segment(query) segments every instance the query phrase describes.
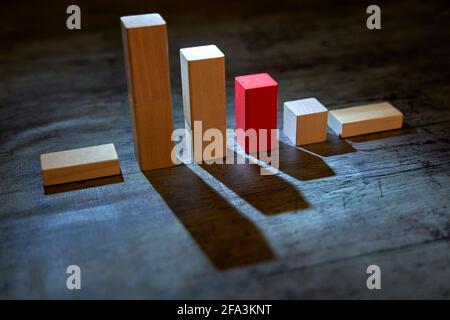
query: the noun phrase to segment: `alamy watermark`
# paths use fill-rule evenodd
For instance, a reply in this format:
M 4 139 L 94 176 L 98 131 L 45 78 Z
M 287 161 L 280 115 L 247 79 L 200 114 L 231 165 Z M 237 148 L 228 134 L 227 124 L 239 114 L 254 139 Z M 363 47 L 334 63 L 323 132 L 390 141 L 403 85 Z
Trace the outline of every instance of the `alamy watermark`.
M 381 288 L 381 268 L 377 265 L 369 265 L 367 268 L 366 273 L 370 275 L 369 276 L 366 281 L 366 285 L 369 290 L 380 290 Z
M 67 29 L 72 30 L 80 30 L 81 28 L 81 10 L 79 6 L 77 5 L 69 5 L 66 10 L 66 13 L 69 14 L 66 21 L 66 25 Z
M 66 283 L 66 285 L 67 289 L 72 290 L 80 290 L 81 288 L 81 268 L 77 265 L 69 265 L 66 269 L 66 273 L 71 275 L 67 278 Z
M 381 29 L 381 10 L 379 6 L 377 5 L 371 5 L 367 7 L 366 12 L 366 13 L 371 15 L 367 17 L 366 24 L 367 29 L 372 30 L 377 30 Z

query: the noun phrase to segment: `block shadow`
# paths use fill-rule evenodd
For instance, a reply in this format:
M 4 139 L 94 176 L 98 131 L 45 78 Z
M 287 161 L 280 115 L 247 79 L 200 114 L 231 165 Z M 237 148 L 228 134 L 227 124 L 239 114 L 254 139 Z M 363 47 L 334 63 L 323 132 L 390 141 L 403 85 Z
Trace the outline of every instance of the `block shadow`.
M 301 180 L 311 180 L 334 176 L 335 172 L 319 157 L 293 146 L 287 144 L 280 141 L 279 144 L 279 170 L 296 179 Z
M 195 240 L 209 259 L 217 269 L 222 270 L 276 259 L 260 230 L 254 224 L 231 205 L 213 189 L 185 165 L 150 171 L 143 174 L 161 196 L 182 224 Z
M 50 186 L 44 186 L 44 194 L 47 195 L 55 194 L 73 191 L 78 190 L 91 188 L 103 186 L 111 184 L 121 183 L 124 181 L 122 173 L 117 175 L 105 177 L 87 180 L 75 182 L 56 185 Z
M 244 164 L 200 164 L 203 169 L 230 189 L 262 213 L 266 215 L 272 215 L 304 209 L 309 207 L 308 203 L 290 183 L 275 175 L 261 175 L 260 170 L 260 166 L 256 164 L 252 164 L 248 162 Z M 237 163 L 238 157 L 242 163 L 243 156 L 228 148 L 228 153 L 234 153 L 234 158 Z
M 327 133 L 327 141 L 320 143 L 312 144 L 299 147 L 302 149 L 323 157 L 327 157 L 332 156 L 345 154 L 355 152 L 357 151 L 354 147 L 345 140 L 340 138 L 336 135 L 331 133 Z

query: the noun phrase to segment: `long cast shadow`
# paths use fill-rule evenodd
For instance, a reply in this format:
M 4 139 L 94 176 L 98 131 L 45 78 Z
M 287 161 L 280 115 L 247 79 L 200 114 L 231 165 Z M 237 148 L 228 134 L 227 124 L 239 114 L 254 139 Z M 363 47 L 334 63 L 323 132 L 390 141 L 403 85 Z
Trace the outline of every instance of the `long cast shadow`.
M 266 215 L 272 215 L 304 209 L 309 207 L 307 202 L 292 185 L 276 175 L 261 175 L 259 165 L 247 163 L 243 164 L 235 164 L 231 165 L 223 164 L 202 164 L 201 167 L 215 178 L 220 181 L 230 189 L 262 213 Z M 242 163 L 243 156 L 229 149 L 228 153 L 234 153 L 234 158 L 237 163 L 238 157 Z
M 356 149 L 344 139 L 340 139 L 337 135 L 331 133 L 327 133 L 327 141 L 320 143 L 313 144 L 302 146 L 301 145 L 301 149 L 306 150 L 313 153 L 321 156 L 326 157 L 344 154 L 349 153 L 356 152 Z
M 280 141 L 279 144 L 279 170 L 299 180 L 310 180 L 334 176 L 335 172 L 319 157 L 290 145 L 284 143 Z
M 273 252 L 258 228 L 248 219 L 233 207 L 213 189 L 185 165 L 145 172 L 144 175 L 161 196 L 180 221 L 193 237 L 216 268 L 221 270 L 275 259 Z

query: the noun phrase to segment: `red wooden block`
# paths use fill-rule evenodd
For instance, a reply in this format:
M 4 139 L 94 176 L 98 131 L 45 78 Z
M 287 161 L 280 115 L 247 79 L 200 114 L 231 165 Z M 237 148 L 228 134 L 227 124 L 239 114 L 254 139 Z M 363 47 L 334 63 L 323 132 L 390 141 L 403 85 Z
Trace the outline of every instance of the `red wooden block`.
M 237 133 L 237 141 L 247 153 L 254 153 L 258 151 L 262 151 L 271 150 L 277 148 L 277 135 L 271 133 L 271 129 L 277 129 L 277 111 L 278 89 L 278 84 L 271 76 L 265 73 L 240 76 L 235 78 L 235 117 Z M 255 129 L 257 133 L 257 145 L 250 143 L 248 136 L 243 135 L 239 129 L 245 131 L 249 129 Z M 267 133 L 265 135 L 261 129 L 266 129 Z

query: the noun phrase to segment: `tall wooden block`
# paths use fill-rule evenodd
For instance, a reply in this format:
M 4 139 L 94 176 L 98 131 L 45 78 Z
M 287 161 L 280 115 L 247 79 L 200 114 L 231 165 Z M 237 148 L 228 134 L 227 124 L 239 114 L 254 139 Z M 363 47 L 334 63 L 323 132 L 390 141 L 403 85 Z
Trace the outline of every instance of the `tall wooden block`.
M 181 49 L 180 55 L 183 101 L 183 106 L 186 123 L 186 129 L 203 135 L 206 130 L 211 129 L 217 129 L 225 133 L 226 125 L 226 104 L 225 81 L 225 58 L 223 53 L 214 45 L 208 45 Z M 224 141 L 222 151 L 211 157 L 199 158 L 198 153 L 194 161 L 199 162 L 209 160 L 216 158 L 222 158 L 226 156 L 226 134 L 224 134 Z M 197 125 L 200 120 L 202 129 L 196 131 L 194 125 Z M 202 140 L 197 137 L 193 136 L 195 150 L 195 142 Z M 204 144 L 202 143 L 200 150 L 204 150 Z
M 129 92 L 129 98 L 133 127 L 136 156 L 142 171 L 172 166 L 171 153 L 174 144 L 171 140 L 171 135 L 173 130 L 172 105 L 168 53 L 167 30 L 166 23 L 158 13 L 121 17 L 122 35 Z
M 348 137 L 365 134 L 389 130 L 398 129 L 402 127 L 403 117 L 402 113 L 388 102 L 381 103 L 378 103 L 330 111 L 328 117 L 328 126 L 343 138 Z
M 256 129 L 258 140 L 256 145 L 249 142 L 249 138 L 237 132 L 237 141 L 247 153 L 252 153 L 260 151 L 271 150 L 277 147 L 276 141 L 277 137 L 271 133 L 271 129 L 277 129 L 277 111 L 278 89 L 278 84 L 271 76 L 266 73 L 262 73 L 235 77 L 235 114 L 236 128 L 245 131 L 249 129 Z M 260 138 L 261 129 L 266 129 L 268 134 L 265 134 L 266 145 L 264 146 Z
M 326 141 L 327 137 L 327 118 L 328 110 L 315 98 L 309 98 L 307 99 L 303 99 L 285 102 L 283 112 L 283 127 L 286 135 L 295 145 L 304 145 Z
M 41 168 L 43 183 L 46 186 L 91 179 L 120 174 L 120 167 L 118 157 L 115 149 L 114 144 L 101 145 L 44 154 L 41 155 Z

